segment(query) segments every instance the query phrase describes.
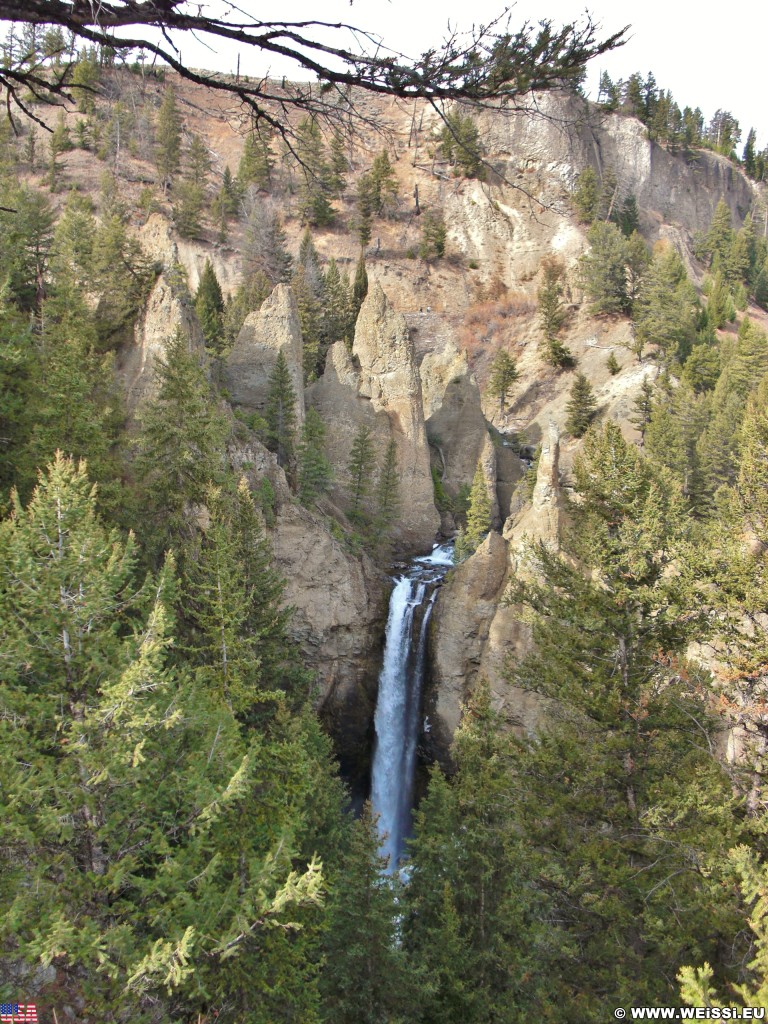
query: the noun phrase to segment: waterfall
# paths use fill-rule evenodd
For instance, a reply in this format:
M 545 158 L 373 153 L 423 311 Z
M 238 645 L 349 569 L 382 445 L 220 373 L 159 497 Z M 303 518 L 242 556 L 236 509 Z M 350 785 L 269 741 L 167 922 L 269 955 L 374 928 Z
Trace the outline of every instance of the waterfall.
M 383 660 L 380 676 L 375 718 L 376 737 L 372 769 L 371 802 L 382 839 L 381 853 L 389 858 L 388 871 L 393 871 L 404 851 L 404 843 L 410 831 L 413 788 L 418 740 L 421 729 L 421 694 L 426 662 L 426 646 L 429 621 L 437 594 L 436 584 L 453 564 L 452 546 L 437 546 L 430 555 L 414 559 L 408 574 L 397 579 L 390 600 Z M 414 626 L 418 621 L 418 632 L 414 642 Z M 423 613 L 419 622 L 416 612 L 421 608 Z

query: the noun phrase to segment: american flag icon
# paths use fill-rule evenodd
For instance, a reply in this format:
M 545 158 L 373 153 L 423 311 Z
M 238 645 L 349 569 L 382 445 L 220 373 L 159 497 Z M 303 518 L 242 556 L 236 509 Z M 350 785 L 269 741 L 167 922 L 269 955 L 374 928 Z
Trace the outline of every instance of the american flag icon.
M 0 1006 L 0 1024 L 33 1024 L 37 1024 L 38 1020 L 36 1004 L 2 1003 Z

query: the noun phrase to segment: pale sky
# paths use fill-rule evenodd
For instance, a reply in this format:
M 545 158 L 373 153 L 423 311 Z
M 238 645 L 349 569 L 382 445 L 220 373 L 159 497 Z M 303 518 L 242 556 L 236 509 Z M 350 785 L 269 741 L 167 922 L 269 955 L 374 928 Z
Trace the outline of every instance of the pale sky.
M 699 105 L 708 121 L 717 108 L 728 110 L 740 121 L 742 132 L 739 156 L 749 127 L 756 127 L 760 149 L 768 144 L 768 4 L 763 0 L 736 0 L 716 5 L 710 0 L 640 0 L 632 4 L 595 0 L 586 5 L 568 0 L 520 0 L 511 10 L 513 30 L 526 20 L 536 22 L 546 16 L 558 25 L 580 19 L 587 8 L 607 36 L 630 23 L 629 43 L 591 65 L 587 88 L 594 99 L 600 70 L 607 70 L 613 79 L 628 78 L 633 71 L 653 71 L 659 87 L 671 90 L 680 108 Z M 448 23 L 461 29 L 489 22 L 504 9 L 496 0 L 440 0 L 432 5 L 416 0 L 323 0 L 322 4 L 307 0 L 287 0 L 275 5 L 274 17 L 288 21 L 311 19 L 351 23 L 381 36 L 387 46 L 413 57 L 442 42 Z M 185 38 L 181 54 L 186 63 L 222 70 L 234 70 L 236 51 L 212 53 Z M 274 62 L 268 67 L 242 50 L 242 71 L 255 74 L 291 75 L 291 67 Z M 253 10 L 266 19 L 269 15 L 260 1 L 240 0 L 241 11 Z

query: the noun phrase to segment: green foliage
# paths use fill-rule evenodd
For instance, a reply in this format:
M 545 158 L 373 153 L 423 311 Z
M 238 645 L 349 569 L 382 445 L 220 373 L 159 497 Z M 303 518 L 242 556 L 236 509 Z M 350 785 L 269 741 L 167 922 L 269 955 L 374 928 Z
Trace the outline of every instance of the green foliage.
M 181 140 L 182 124 L 176 101 L 173 86 L 167 86 L 157 115 L 155 161 L 161 185 L 164 192 L 179 172 L 181 165 Z
M 373 217 L 387 216 L 392 213 L 399 191 L 399 184 L 387 152 L 383 151 L 374 159 L 371 170 L 360 176 L 358 183 L 357 204 L 358 212 L 358 234 L 363 248 L 370 242 L 372 228 L 371 223 Z
M 583 373 L 577 373 L 569 393 L 569 398 L 566 408 L 567 416 L 565 426 L 569 433 L 576 438 L 582 437 L 586 432 L 596 413 L 597 407 L 593 391 L 588 379 Z
M 491 365 L 487 388 L 488 393 L 499 400 L 499 414 L 503 415 L 505 410 L 506 402 L 509 392 L 514 384 L 519 378 L 519 373 L 515 361 L 505 349 L 499 349 L 496 354 Z
M 0 272 L 8 288 L 8 299 L 22 310 L 30 311 L 39 306 L 46 294 L 48 268 L 53 233 L 54 215 L 50 202 L 44 194 L 27 186 L 13 183 L 4 187 L 2 205 L 9 209 L 0 212 L 0 223 L 5 241 L 0 258 Z
M 296 407 L 296 391 L 282 348 L 278 353 L 273 370 L 270 374 L 265 415 L 267 426 L 267 446 L 277 455 L 278 463 L 292 473 L 295 459 Z
M 194 683 L 191 675 L 171 666 L 173 565 L 167 563 L 158 580 L 136 581 L 136 543 L 107 530 L 95 514 L 93 489 L 83 468 L 59 457 L 42 478 L 26 510 L 17 502 L 12 518 L 0 526 L 0 615 L 5 623 L 1 770 L 8 806 L 2 852 L 0 934 L 21 964 L 55 964 L 68 978 L 68 992 L 104 1019 L 128 1013 L 133 1021 L 149 1021 L 164 1004 L 169 1018 L 189 1018 L 207 1006 L 232 1005 L 243 1013 L 256 991 L 263 1024 L 288 1008 L 304 1021 L 315 988 L 321 873 L 307 846 L 333 853 L 332 820 L 339 821 L 340 794 L 329 778 L 327 746 L 310 721 L 283 713 L 269 731 L 245 736 L 217 692 Z M 212 538 L 204 553 L 210 580 L 217 552 L 226 561 L 220 538 Z M 248 570 L 236 562 L 238 588 Z M 288 962 L 294 980 L 279 977 Z
M 298 487 L 299 499 L 305 506 L 310 507 L 329 489 L 332 479 L 332 467 L 324 451 L 325 425 L 316 409 L 308 407 L 298 449 Z
M 287 283 L 291 276 L 292 259 L 288 251 L 286 236 L 277 208 L 269 202 L 256 201 L 245 203 L 246 218 L 242 256 L 248 279 L 258 274 L 264 276 L 273 286 L 279 283 Z
M 525 843 L 513 817 L 516 795 L 510 769 L 514 741 L 492 708 L 488 686 L 481 684 L 468 705 L 451 752 L 457 769 L 450 782 L 434 769 L 427 794 L 417 811 L 408 886 L 404 894 L 403 943 L 419 979 L 418 1020 L 455 1023 L 493 1020 L 510 1024 L 523 1010 L 538 1016 L 538 990 L 545 993 L 551 953 L 543 919 L 537 924 L 540 899 L 527 877 Z
M 156 396 L 142 411 L 136 464 L 146 511 L 153 530 L 153 551 L 158 555 L 170 545 L 190 544 L 196 533 L 195 509 L 204 505 L 209 486 L 222 482 L 224 470 L 224 447 L 231 431 L 213 393 L 200 357 L 180 329 L 168 342 L 164 357 L 156 363 L 158 390 Z
M 384 552 L 388 550 L 392 530 L 397 522 L 401 506 L 400 484 L 396 440 L 391 438 L 382 456 L 378 472 L 375 496 L 375 513 L 374 526 L 376 543 L 379 551 Z
M 676 251 L 671 248 L 658 250 L 644 276 L 632 308 L 637 353 L 640 357 L 646 345 L 655 345 L 666 361 L 674 360 L 683 363 L 689 354 L 696 337 L 698 303 L 695 290 L 688 280 L 682 261 Z
M 330 201 L 334 191 L 332 170 L 328 161 L 324 141 L 317 119 L 304 118 L 298 126 L 295 146 L 296 154 L 299 164 L 298 214 L 302 223 L 318 227 L 328 226 L 334 218 L 334 211 Z
M 395 876 L 384 875 L 385 862 L 379 853 L 379 836 L 367 803 L 362 816 L 352 824 L 348 843 L 342 857 L 338 882 L 329 901 L 327 930 L 324 943 L 326 966 L 322 976 L 324 1019 L 342 1024 L 378 1024 L 383 1020 L 401 1020 L 411 1005 L 414 993 L 404 951 L 397 941 L 395 926 L 400 892 Z
M 641 444 L 643 444 L 646 430 L 650 421 L 653 408 L 654 385 L 646 373 L 643 378 L 639 391 L 634 401 L 630 421 L 640 432 Z
M 600 201 L 600 187 L 596 173 L 593 168 L 587 167 L 578 175 L 572 197 L 572 201 L 579 217 L 584 223 L 590 224 L 597 218 Z
M 271 151 L 271 135 L 269 131 L 259 126 L 250 131 L 246 135 L 237 173 L 237 188 L 241 193 L 250 185 L 254 185 L 258 190 L 269 191 L 272 183 L 273 166 L 274 162 Z
M 223 488 L 209 487 L 205 497 L 209 518 L 196 559 L 189 562 L 184 581 L 185 609 L 192 625 L 188 645 L 197 655 L 199 681 L 209 690 L 217 692 L 238 720 L 250 725 L 265 723 L 266 709 L 280 703 L 288 696 L 294 702 L 304 699 L 299 687 L 307 682 L 287 633 L 290 611 L 283 606 L 284 583 L 272 567 L 272 554 L 264 535 L 246 480 L 241 479 L 236 489 L 229 484 Z
M 364 424 L 356 432 L 350 452 L 347 468 L 347 494 L 349 506 L 349 519 L 357 526 L 365 528 L 369 525 L 370 517 L 369 498 L 373 489 L 375 458 L 375 450 L 371 428 Z
M 509 675 L 511 683 L 554 701 L 547 726 L 534 740 L 524 740 L 513 756 L 509 797 L 510 827 L 531 840 L 524 851 L 532 887 L 547 903 L 546 921 L 555 922 L 548 948 L 555 961 L 544 968 L 548 995 L 560 1016 L 568 1005 L 579 1019 L 600 1019 L 609 1008 L 636 999 L 674 1001 L 673 981 L 665 966 L 685 959 L 691 947 L 718 957 L 722 937 L 730 934 L 738 901 L 724 896 L 723 851 L 741 832 L 737 805 L 728 779 L 699 736 L 712 734 L 705 708 L 707 682 L 683 661 L 690 636 L 700 634 L 704 615 L 696 616 L 685 579 L 671 570 L 683 549 L 689 520 L 679 489 L 624 441 L 616 424 L 589 433 L 574 470 L 577 495 L 568 553 L 578 565 L 540 546 L 531 552 L 528 580 L 511 599 L 527 601 L 533 613 L 533 653 Z M 719 959 L 718 970 L 728 972 L 727 960 Z M 627 952 L 619 959 L 613 954 L 617 945 Z M 671 898 L 679 913 L 667 914 Z
M 429 209 L 424 212 L 421 219 L 421 226 L 422 234 L 419 249 L 419 258 L 426 260 L 434 260 L 443 258 L 445 254 L 447 228 L 441 212 Z
M 544 260 L 543 265 L 543 282 L 537 293 L 538 305 L 538 317 L 543 336 L 543 340 L 540 346 L 543 356 L 550 365 L 561 367 L 573 365 L 573 358 L 569 349 L 559 340 L 558 336 L 566 317 L 566 313 L 562 301 L 562 280 L 563 270 L 562 265 L 553 260 Z
M 621 370 L 621 366 L 618 361 L 615 354 L 612 350 L 606 360 L 606 367 L 611 375 L 614 376 Z
M 206 259 L 195 296 L 195 310 L 205 339 L 206 347 L 217 353 L 221 353 L 224 342 L 224 299 L 218 279 L 210 260 Z
M 79 112 L 85 114 L 93 114 L 95 107 L 95 99 L 100 76 L 100 72 L 95 49 L 82 51 L 72 71 L 72 89 L 78 105 Z
M 361 254 L 356 265 L 356 269 L 352 287 L 352 311 L 351 318 L 353 322 L 356 322 L 361 306 L 367 295 L 368 289 L 368 279 L 364 256 Z
M 466 527 L 460 532 L 456 542 L 455 551 L 456 560 L 460 560 L 467 557 L 474 552 L 491 529 L 492 523 L 492 498 L 481 459 L 479 460 L 476 469 L 469 498 L 469 504 L 466 516 Z
M 620 314 L 628 313 L 632 306 L 628 288 L 627 265 L 627 242 L 619 229 L 613 223 L 597 222 L 592 225 L 587 235 L 591 248 L 580 260 L 580 267 L 582 286 L 591 300 L 590 310 L 595 313 Z
M 179 179 L 173 183 L 171 194 L 173 209 L 173 220 L 179 235 L 183 238 L 192 239 L 200 237 L 202 226 L 202 215 L 205 197 L 203 189 L 193 181 L 186 179 Z
M 468 178 L 476 178 L 482 180 L 486 177 L 483 156 L 483 147 L 481 143 L 479 130 L 473 117 L 456 110 L 445 115 L 443 127 L 440 138 L 440 150 L 443 156 L 454 168 L 454 172 Z

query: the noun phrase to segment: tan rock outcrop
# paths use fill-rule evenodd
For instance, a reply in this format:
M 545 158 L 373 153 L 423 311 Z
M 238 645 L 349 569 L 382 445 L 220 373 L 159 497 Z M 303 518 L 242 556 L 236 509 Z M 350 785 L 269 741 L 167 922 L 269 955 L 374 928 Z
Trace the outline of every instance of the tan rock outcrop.
M 519 515 L 510 517 L 505 524 L 504 536 L 514 548 L 519 548 L 524 542 L 542 542 L 555 549 L 559 546 L 563 509 L 563 498 L 560 483 L 559 454 L 560 450 L 559 433 L 556 423 L 550 422 L 545 436 L 542 441 L 535 485 L 530 504 L 524 507 Z
M 266 408 L 270 377 L 273 372 L 278 353 L 282 352 L 288 366 L 296 396 L 297 430 L 304 422 L 303 343 L 295 298 L 289 285 L 279 284 L 258 310 L 248 315 L 226 360 L 225 375 L 226 386 L 233 403 L 254 411 L 263 412 Z
M 514 725 L 527 732 L 533 732 L 541 718 L 543 703 L 537 695 L 525 692 L 509 681 L 510 671 L 531 649 L 531 629 L 524 607 L 503 601 L 510 583 L 524 570 L 524 552 L 526 544 L 540 542 L 556 548 L 559 544 L 564 507 L 559 477 L 559 434 L 552 423 L 543 442 L 532 500 L 506 522 L 503 537 L 492 531 L 477 551 L 450 574 L 437 599 L 430 638 L 431 672 L 426 705 L 432 726 L 432 748 L 439 758 L 444 761 L 461 716 L 461 710 L 480 679 L 488 679 L 494 703 Z
M 177 244 L 173 239 L 169 222 L 159 214 L 153 214 L 141 230 L 140 241 L 146 255 L 156 262 L 160 271 L 146 300 L 144 308 L 134 327 L 132 345 L 122 347 L 118 353 L 116 370 L 125 392 L 129 412 L 133 413 L 137 407 L 156 393 L 157 386 L 155 367 L 157 360 L 164 356 L 168 342 L 179 328 L 187 337 L 191 346 L 202 354 L 204 350 L 204 339 L 185 282 L 179 278 L 178 268 L 179 256 Z
M 286 580 L 285 603 L 294 608 L 290 630 L 303 652 L 305 664 L 317 673 L 316 701 L 321 715 L 333 737 L 348 776 L 363 771 L 370 753 L 370 728 L 374 713 L 388 603 L 389 582 L 365 556 L 355 557 L 333 536 L 321 518 L 296 505 L 282 505 L 271 535 L 277 567 Z
M 395 531 L 395 542 L 402 553 L 429 549 L 439 525 L 439 516 L 434 505 L 428 446 L 423 411 L 420 376 L 404 319 L 394 312 L 379 285 L 373 285 L 359 315 L 352 354 L 340 342 L 330 348 L 323 377 L 307 389 L 307 403 L 318 410 L 326 426 L 326 452 L 333 466 L 336 480 L 335 499 L 344 505 L 348 461 L 355 434 L 362 425 L 370 428 L 379 458 L 393 438 L 396 444 L 400 484 L 401 512 Z
M 447 345 L 441 351 L 425 355 L 420 367 L 427 434 L 437 458 L 437 467 L 447 493 L 455 497 L 462 485 L 470 485 L 487 436 L 486 422 L 482 412 L 479 386 L 469 367 L 466 353 L 458 351 L 453 345 Z
M 181 329 L 189 340 L 190 346 L 202 354 L 204 350 L 204 339 L 193 307 L 185 290 L 180 289 L 166 271 L 161 271 L 149 294 L 143 312 L 134 329 L 134 344 L 118 353 L 117 373 L 123 384 L 129 411 L 133 411 L 156 393 L 157 387 L 155 368 L 157 361 L 165 355 L 167 345 L 177 329 Z
M 431 726 L 431 743 L 438 757 L 444 760 L 460 721 L 462 708 L 475 685 L 484 647 L 496 609 L 505 589 L 507 574 L 507 545 L 499 533 L 491 532 L 472 556 L 457 566 L 449 575 L 438 596 L 431 623 L 429 642 L 431 678 L 425 692 L 425 711 Z
M 365 555 L 353 555 L 332 533 L 325 518 L 296 504 L 276 456 L 255 440 L 229 449 L 229 456 L 235 470 L 244 474 L 257 496 L 268 479 L 275 506 L 264 516 L 277 567 L 285 582 L 284 603 L 293 609 L 289 630 L 302 652 L 304 664 L 315 674 L 314 701 L 333 736 L 347 779 L 364 770 L 370 753 L 370 730 L 375 706 L 390 583 Z

